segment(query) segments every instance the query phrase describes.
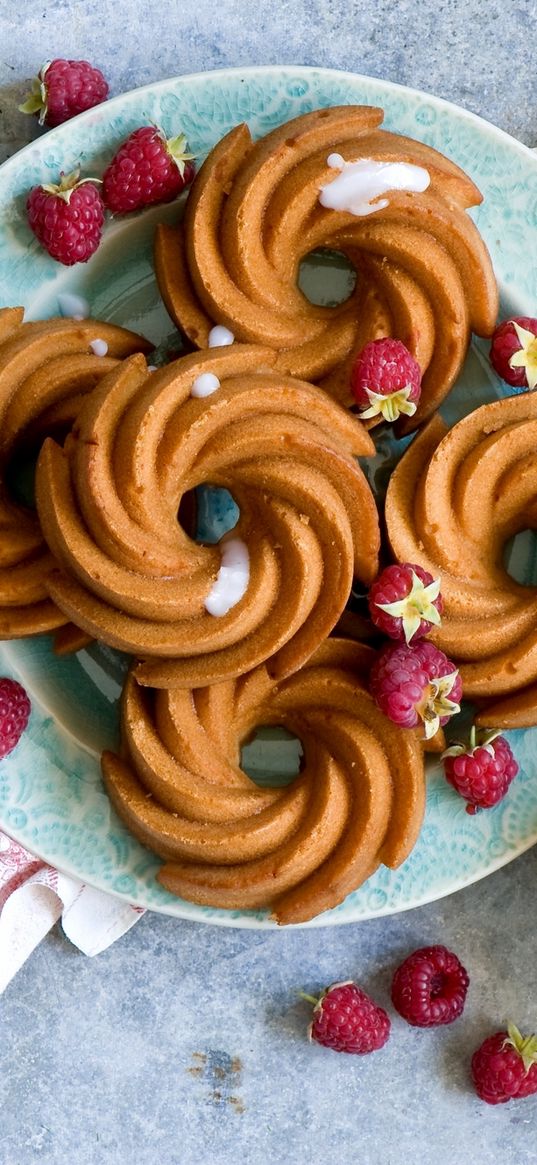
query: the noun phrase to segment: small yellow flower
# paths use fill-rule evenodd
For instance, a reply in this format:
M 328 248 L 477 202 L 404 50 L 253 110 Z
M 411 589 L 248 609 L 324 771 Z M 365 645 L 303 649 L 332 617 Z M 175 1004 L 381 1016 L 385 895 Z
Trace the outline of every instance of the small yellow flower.
M 509 366 L 513 369 L 523 367 L 525 371 L 529 389 L 534 390 L 537 386 L 537 335 L 530 331 L 520 326 L 514 319 L 512 323 L 521 346 L 511 357 L 509 361 Z
M 416 573 L 412 570 L 412 587 L 407 596 L 400 600 L 385 604 L 377 603 L 378 608 L 393 617 L 402 618 L 402 624 L 406 642 L 409 645 L 419 627 L 422 619 L 436 626 L 441 625 L 441 617 L 434 603 L 440 594 L 441 579 L 436 579 L 426 586 Z

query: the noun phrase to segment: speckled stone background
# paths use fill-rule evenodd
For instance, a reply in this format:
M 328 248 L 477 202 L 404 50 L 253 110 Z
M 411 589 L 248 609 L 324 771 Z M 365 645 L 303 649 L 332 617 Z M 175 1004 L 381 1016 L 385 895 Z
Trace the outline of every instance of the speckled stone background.
M 398 1165 L 426 1160 L 433 1165 L 526 1165 L 536 1161 L 537 1097 L 493 1109 L 479 1103 L 469 1087 L 468 1066 L 473 1047 L 511 1016 L 523 1029 L 537 1026 L 537 970 L 535 924 L 536 848 L 499 873 L 457 895 L 405 915 L 332 930 L 261 933 L 217 929 L 146 915 L 129 934 L 99 958 L 88 960 L 66 942 L 58 930 L 48 937 L 0 999 L 0 1165 L 208 1165 L 323 1164 L 334 1159 L 341 1165 Z M 537 144 L 537 89 L 535 83 L 536 6 L 533 0 L 423 0 L 422 5 L 386 0 L 274 0 L 264 9 L 242 0 L 122 0 L 53 0 L 29 4 L 5 0 L 0 9 L 0 157 L 6 157 L 26 142 L 34 127 L 16 110 L 29 78 L 43 61 L 57 55 L 89 58 L 104 69 L 114 94 L 171 75 L 233 65 L 284 63 L 321 64 L 366 73 L 416 86 L 453 100 L 491 120 L 532 147 Z M 329 981 L 354 977 L 387 1007 L 391 970 L 415 945 L 446 941 L 468 966 L 472 982 L 465 1015 L 454 1027 L 430 1032 L 411 1029 L 396 1017 L 390 1042 L 382 1052 L 363 1059 L 338 1056 L 305 1042 L 308 1007 L 296 998 L 299 987 L 314 992 Z

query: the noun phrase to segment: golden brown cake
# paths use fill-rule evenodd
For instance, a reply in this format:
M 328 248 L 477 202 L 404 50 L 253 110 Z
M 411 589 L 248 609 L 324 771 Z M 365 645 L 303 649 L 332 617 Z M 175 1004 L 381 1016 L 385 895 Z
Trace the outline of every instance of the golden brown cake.
M 537 724 L 537 588 L 520 585 L 507 573 L 503 561 L 505 542 L 524 528 L 537 529 L 537 395 L 525 394 L 495 401 L 472 412 L 449 430 L 437 415 L 414 440 L 392 474 L 386 498 L 386 526 L 393 554 L 400 561 L 417 562 L 440 579 L 444 605 L 442 625 L 429 636 L 460 669 L 465 697 L 478 703 L 493 701 L 477 716 L 477 724 L 500 728 Z
M 423 817 L 425 798 L 423 746 L 416 731 L 399 729 L 379 711 L 363 684 L 375 653 L 364 645 L 329 638 L 299 672 L 277 683 L 263 665 L 238 679 L 199 689 L 147 691 L 138 687 L 132 671 L 125 685 L 122 712 L 123 759 L 110 752 L 103 753 L 102 766 L 106 789 L 118 813 L 134 835 L 165 861 L 158 878 L 170 892 L 204 905 L 241 909 L 271 906 L 273 916 L 280 924 L 303 922 L 339 903 L 382 863 L 394 869 L 406 859 L 417 838 Z M 240 768 L 241 745 L 261 725 L 283 725 L 301 739 L 304 756 L 302 772 L 287 788 L 260 788 Z
M 89 634 L 145 659 L 135 673 L 147 685 L 197 687 L 240 674 L 271 657 L 270 670 L 279 678 L 297 669 L 329 634 L 345 607 L 354 575 L 368 585 L 377 571 L 379 532 L 375 500 L 354 456 L 371 454 L 375 447 L 361 424 L 316 387 L 271 371 L 276 355 L 270 350 L 236 344 L 183 358 L 148 376 L 143 357 L 133 357 L 105 379 L 85 402 L 64 450 L 50 440 L 42 447 L 35 479 L 39 518 L 59 569 L 47 578 L 48 593 L 65 615 Z M 217 546 L 196 544 L 176 520 L 181 500 L 198 485 L 206 482 L 229 489 L 241 511 L 237 528 Z
M 350 404 L 350 370 L 356 354 L 369 339 L 392 335 L 404 341 L 423 370 L 422 398 L 414 417 L 400 421 L 401 433 L 418 427 L 439 405 L 455 381 L 466 353 L 471 332 L 487 336 L 495 326 L 498 306 L 497 289 L 488 252 L 466 209 L 479 204 L 483 197 L 468 176 L 444 156 L 420 142 L 380 129 L 384 111 L 370 106 L 342 106 L 301 115 L 253 144 L 247 125 L 238 125 L 213 149 L 197 175 L 188 198 L 183 223 L 177 227 L 161 226 L 156 233 L 155 264 L 160 290 L 170 315 L 197 348 L 206 346 L 213 325 L 225 325 L 239 341 L 266 344 L 277 350 L 276 369 L 317 382 L 344 404 Z M 319 249 L 343 252 L 358 273 L 355 291 L 345 303 L 333 308 L 311 305 L 296 285 L 301 259 Z
M 0 637 L 6 639 L 34 634 L 57 628 L 66 623 L 66 617 L 49 596 L 44 580 L 53 565 L 53 559 L 44 542 L 36 514 L 14 497 L 7 471 L 24 443 L 35 449 L 46 434 L 72 422 L 85 396 L 125 357 L 137 351 L 148 351 L 150 346 L 144 339 L 122 328 L 94 320 L 55 319 L 24 324 L 22 308 L 0 309 Z M 109 353 L 101 357 L 94 354 L 89 345 L 99 339 L 106 343 Z

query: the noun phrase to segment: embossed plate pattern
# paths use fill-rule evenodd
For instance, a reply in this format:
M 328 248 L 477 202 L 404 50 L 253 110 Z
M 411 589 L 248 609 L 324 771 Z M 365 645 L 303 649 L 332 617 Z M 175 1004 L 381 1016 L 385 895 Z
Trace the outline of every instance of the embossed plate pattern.
M 23 303 L 29 319 L 57 314 L 57 293 L 72 290 L 89 298 L 95 316 L 138 328 L 158 343 L 170 333 L 170 324 L 159 300 L 151 268 L 151 240 L 155 221 L 175 218 L 176 208 L 156 209 L 107 226 L 103 245 L 87 266 L 64 270 L 47 257 L 27 231 L 24 214 L 25 194 L 34 183 L 55 180 L 59 170 L 70 171 L 79 160 L 85 173 L 99 174 L 121 141 L 139 124 L 155 120 L 169 135 L 182 129 L 199 158 L 232 126 L 246 119 L 256 137 L 298 113 L 333 104 L 368 103 L 385 107 L 385 127 L 418 138 L 446 153 L 470 173 L 486 197 L 474 215 L 491 251 L 501 290 L 503 313 L 535 314 L 537 299 L 537 160 L 528 149 L 482 120 L 439 99 L 388 83 L 334 71 L 297 67 L 265 68 L 225 71 L 170 80 L 118 97 L 36 140 L 0 168 L 0 305 Z M 159 862 L 133 840 L 112 812 L 99 779 L 99 748 L 116 740 L 117 700 L 125 660 L 100 646 L 67 661 L 54 661 L 47 638 L 0 644 L 0 670 L 20 678 L 32 694 L 33 708 L 29 729 L 14 753 L 0 764 L 0 826 L 41 857 L 93 885 L 155 910 L 199 921 L 246 927 L 272 927 L 264 911 L 218 911 L 179 901 L 160 888 L 154 877 Z M 429 774 L 426 819 L 418 844 L 399 871 L 381 870 L 339 907 L 307 925 L 332 925 L 395 912 L 441 897 L 497 869 L 537 841 L 537 729 L 510 734 L 522 771 L 504 801 L 493 810 L 471 817 L 436 769 Z M 473 345 L 457 388 L 444 411 L 451 421 L 477 405 L 505 392 L 488 367 L 486 343 Z M 525 579 L 535 578 L 530 553 L 525 560 Z

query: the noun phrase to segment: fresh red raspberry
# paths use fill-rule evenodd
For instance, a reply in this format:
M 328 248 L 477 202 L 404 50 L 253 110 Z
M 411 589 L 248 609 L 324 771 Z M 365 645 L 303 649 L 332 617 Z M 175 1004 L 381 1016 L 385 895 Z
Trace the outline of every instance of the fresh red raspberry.
M 78 181 L 78 171 L 68 176 L 62 176 L 59 184 L 49 184 L 36 187 L 31 191 L 27 201 L 28 220 L 30 227 L 42 245 L 54 259 L 68 266 L 81 262 L 86 263 L 99 246 L 104 220 L 104 208 L 100 192 L 91 180 Z
M 456 955 L 440 944 L 416 950 L 397 969 L 393 978 L 391 995 L 394 1006 L 399 1013 L 409 1024 L 419 1027 L 428 1027 L 452 1023 L 462 1013 L 469 984 L 469 976 Z
M 537 387 L 537 318 L 523 317 L 515 317 L 502 322 L 496 329 L 493 335 L 490 352 L 490 358 L 493 368 L 504 381 L 514 387 L 533 390 Z
M 424 724 L 426 739 L 430 739 L 458 710 L 462 692 L 462 684 L 459 673 L 448 657 L 430 642 L 424 640 L 414 645 L 390 644 L 383 649 L 373 665 L 370 675 L 370 691 L 379 707 L 396 725 L 406 728 L 415 728 L 420 722 Z
M 440 626 L 443 603 L 440 593 L 440 579 L 435 580 L 431 574 L 417 564 L 395 564 L 384 569 L 369 589 L 368 600 L 370 615 L 373 622 L 383 633 L 396 640 L 405 640 L 408 645 L 427 635 L 433 625 Z
M 507 740 L 498 733 L 485 730 L 479 731 L 473 725 L 469 742 L 451 745 L 443 754 L 444 772 L 447 780 L 467 802 L 467 812 L 473 814 L 479 809 L 490 808 L 502 800 L 520 769 Z
M 390 1033 L 391 1023 L 385 1011 L 374 1003 L 356 984 L 350 982 L 336 983 L 326 989 L 318 1000 L 311 996 L 303 995 L 305 999 L 314 1004 L 314 1011 L 308 1033 L 311 1040 L 337 1051 L 355 1054 L 366 1054 L 382 1048 L 388 1039 Z
M 103 199 L 109 210 L 116 214 L 124 214 L 150 205 L 174 200 L 193 179 L 195 171 L 192 161 L 194 155 L 188 153 L 185 135 L 181 134 L 175 138 L 167 140 L 162 130 L 155 126 L 144 126 L 133 132 L 122 145 L 106 169 L 103 179 Z
M 402 342 L 391 338 L 381 338 L 367 343 L 358 355 L 351 373 L 351 390 L 358 406 L 361 418 L 366 419 L 378 416 L 389 422 L 395 421 L 400 415 L 414 416 L 421 393 L 421 370 L 417 362 Z
M 484 1040 L 472 1057 L 471 1070 L 474 1086 L 479 1097 L 486 1102 L 493 1105 L 507 1102 L 512 1099 L 525 1097 L 537 1093 L 537 1036 L 523 1037 L 514 1024 L 509 1023 L 507 1029 L 498 1032 Z
M 21 684 L 11 678 L 0 678 L 0 760 L 5 757 L 14 749 L 26 727 L 29 719 L 31 708 L 29 697 Z
M 43 66 L 32 85 L 32 90 L 24 104 L 19 107 L 22 112 L 39 115 L 39 123 L 52 127 L 59 125 L 83 111 L 93 107 L 105 100 L 108 95 L 109 87 L 101 71 L 86 61 L 55 59 Z

